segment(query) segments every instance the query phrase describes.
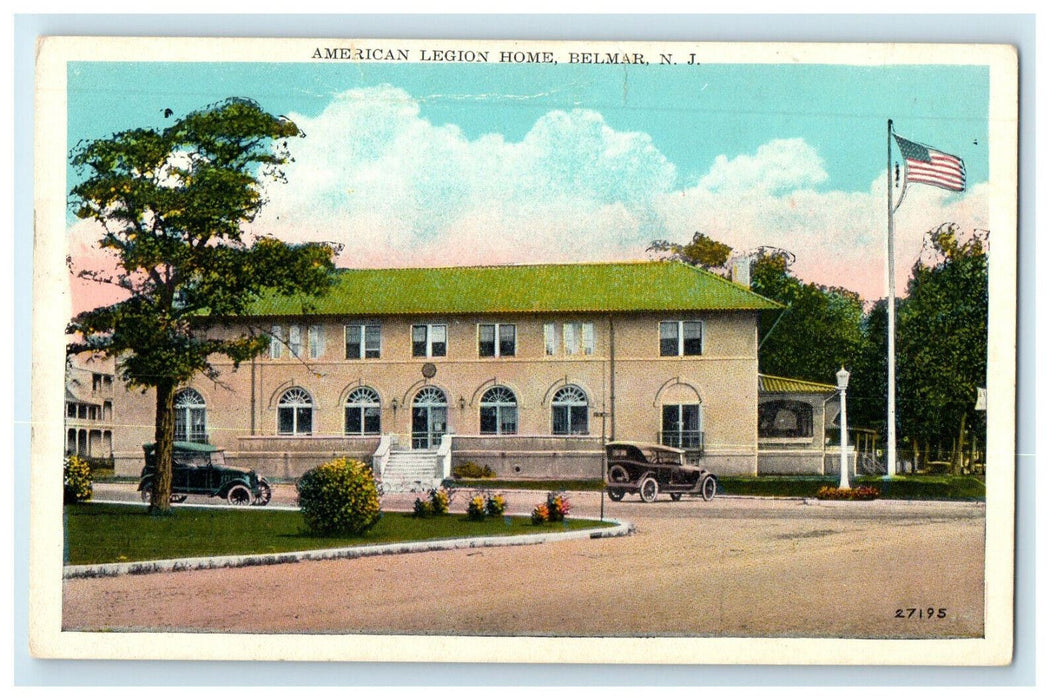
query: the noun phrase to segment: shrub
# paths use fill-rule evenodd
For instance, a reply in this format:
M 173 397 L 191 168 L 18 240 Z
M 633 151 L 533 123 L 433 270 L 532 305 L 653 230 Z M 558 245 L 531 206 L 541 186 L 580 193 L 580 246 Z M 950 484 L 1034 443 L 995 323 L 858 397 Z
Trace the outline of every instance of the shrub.
M 371 469 L 362 462 L 351 458 L 340 457 L 307 472 L 297 481 L 298 501 L 308 532 L 318 535 L 337 535 L 360 534 L 371 528 L 381 517 L 378 493 Z
M 467 478 L 471 479 L 482 478 L 495 478 L 495 473 L 488 465 L 482 466 L 472 461 L 468 461 L 455 466 L 452 470 L 452 475 L 456 478 Z
M 548 493 L 547 507 L 549 520 L 552 522 L 562 522 L 571 509 L 571 504 L 567 496 L 554 492 Z
M 423 518 L 432 515 L 432 510 L 431 501 L 427 496 L 425 499 L 421 498 L 416 498 L 413 507 L 413 516 Z
M 442 515 L 448 513 L 451 502 L 451 492 L 447 489 L 441 488 L 439 489 L 432 489 L 429 493 L 430 502 L 432 513 L 436 515 Z
M 547 504 L 541 503 L 536 506 L 532 512 L 531 517 L 531 522 L 535 525 L 539 525 L 549 520 L 549 512 Z
M 880 493 L 878 489 L 870 486 L 860 486 L 850 489 L 842 489 L 830 486 L 823 486 L 819 491 L 817 497 L 821 500 L 873 500 L 879 497 Z
M 506 510 L 507 504 L 503 494 L 490 494 L 487 499 L 486 506 L 487 515 L 492 516 L 502 516 Z
M 64 487 L 64 503 L 69 504 L 89 500 L 92 495 L 92 481 L 91 470 L 88 462 L 82 458 L 72 454 L 64 459 L 63 483 Z
M 467 514 L 470 520 L 475 521 L 479 521 L 484 520 L 487 514 L 488 514 L 486 500 L 483 495 L 478 494 L 469 499 L 467 510 Z

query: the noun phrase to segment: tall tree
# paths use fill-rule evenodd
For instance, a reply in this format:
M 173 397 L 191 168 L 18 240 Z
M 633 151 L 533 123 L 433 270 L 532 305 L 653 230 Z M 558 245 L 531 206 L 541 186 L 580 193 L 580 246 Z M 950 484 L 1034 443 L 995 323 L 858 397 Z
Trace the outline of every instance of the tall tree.
M 857 366 L 863 348 L 862 327 L 863 300 L 855 293 L 840 287 L 829 287 L 802 281 L 788 270 L 790 254 L 776 250 L 757 251 L 750 288 L 757 293 L 785 304 L 786 308 L 773 323 L 763 323 L 759 358 L 760 372 L 833 384 L 838 369 L 843 365 L 853 372 L 853 392 L 859 384 Z
M 150 505 L 151 512 L 169 511 L 174 414 L 172 400 L 176 389 L 199 373 L 214 378 L 220 376 L 211 359 L 220 355 L 237 365 L 266 351 L 269 339 L 265 331 L 237 321 L 262 293 L 318 295 L 333 281 L 335 246 L 325 243 L 287 244 L 271 237 L 248 237 L 243 230 L 265 204 L 264 183 L 283 180 L 282 166 L 289 158 L 286 141 L 302 134 L 289 119 L 266 113 L 252 100 L 232 98 L 187 115 L 165 129 L 139 128 L 76 145 L 70 160 L 82 179 L 70 192 L 76 216 L 100 222 L 104 231 L 98 247 L 113 254 L 113 271 L 81 270 L 79 276 L 120 287 L 126 294 L 122 301 L 78 314 L 67 327 L 76 340 L 68 348 L 68 353 L 92 351 L 116 358 L 121 378 L 130 386 L 155 389 L 155 432 L 157 464 Z
M 986 385 L 988 292 L 987 281 L 987 233 L 978 231 L 966 235 L 955 224 L 946 223 L 929 232 L 922 253 L 914 267 L 908 286 L 908 296 L 897 310 L 897 420 L 904 439 L 936 449 L 950 450 L 952 470 L 957 470 L 962 459 L 966 434 L 985 435 L 984 417 L 975 411 L 976 389 Z

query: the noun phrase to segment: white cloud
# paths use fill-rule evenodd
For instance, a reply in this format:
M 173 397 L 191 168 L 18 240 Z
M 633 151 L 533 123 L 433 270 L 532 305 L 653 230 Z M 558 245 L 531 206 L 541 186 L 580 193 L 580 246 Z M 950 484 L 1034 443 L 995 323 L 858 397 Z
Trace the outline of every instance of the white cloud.
M 381 86 L 342 92 L 318 117 L 290 114 L 306 135 L 288 142 L 295 161 L 286 167 L 287 182 L 269 187 L 269 202 L 252 227 L 257 233 L 273 233 L 287 240 L 331 240 L 345 244 L 339 265 L 368 267 L 642 259 L 651 239 L 686 241 L 698 230 L 742 250 L 773 244 L 797 254 L 796 273 L 808 280 L 849 287 L 871 300 L 885 294 L 885 174 L 879 173 L 869 192 L 817 191 L 828 178 L 824 162 L 812 145 L 797 137 L 762 143 L 755 153 L 718 156 L 696 185 L 676 190 L 677 169 L 655 147 L 649 134 L 614 131 L 595 110 L 553 111 L 542 116 L 522 139 L 509 141 L 497 133 L 470 139 L 455 126 L 430 123 L 411 96 L 396 87 Z M 896 216 L 898 275 L 904 280 L 928 230 L 948 220 L 967 228 L 987 228 L 987 186 L 981 184 L 963 196 L 917 185 Z M 84 228 L 75 227 L 73 255 L 84 255 Z

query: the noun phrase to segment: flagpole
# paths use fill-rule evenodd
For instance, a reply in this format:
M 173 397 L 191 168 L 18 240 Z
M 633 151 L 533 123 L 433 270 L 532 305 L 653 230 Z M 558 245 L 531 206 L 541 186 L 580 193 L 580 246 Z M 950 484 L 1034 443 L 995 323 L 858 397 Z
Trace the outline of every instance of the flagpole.
M 893 121 L 889 118 L 887 147 L 888 155 L 888 190 L 887 195 L 888 217 L 887 259 L 888 271 L 888 392 L 887 419 L 887 475 L 890 479 L 896 474 L 896 405 L 895 401 L 896 383 L 895 335 L 896 325 L 895 282 L 895 257 L 892 158 L 892 143 Z

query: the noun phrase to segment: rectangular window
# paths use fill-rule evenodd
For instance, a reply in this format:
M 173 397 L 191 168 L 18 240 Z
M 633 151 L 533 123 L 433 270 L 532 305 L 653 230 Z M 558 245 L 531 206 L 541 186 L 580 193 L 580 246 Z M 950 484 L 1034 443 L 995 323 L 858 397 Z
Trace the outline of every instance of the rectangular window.
M 696 404 L 686 404 L 682 405 L 662 405 L 662 444 L 687 449 L 701 447 L 700 416 L 700 406 Z
M 77 414 L 77 404 L 71 402 L 67 404 L 67 417 L 76 418 Z
M 556 354 L 556 324 L 552 323 L 546 323 L 544 326 L 544 335 L 545 355 L 552 356 Z
M 703 355 L 703 321 L 666 321 L 660 323 L 660 356 Z
M 381 326 L 377 324 L 357 324 L 345 326 L 346 359 L 363 359 L 380 358 L 381 334 Z
M 563 341 L 564 351 L 566 355 L 572 355 L 579 354 L 580 350 L 580 337 L 581 333 L 580 324 L 576 323 L 565 323 L 563 326 Z
M 446 357 L 447 339 L 447 327 L 442 324 L 432 324 L 428 325 L 412 325 L 412 354 L 416 357 Z
M 516 326 L 512 324 L 480 324 L 479 329 L 479 357 L 490 357 L 514 356 L 516 352 Z
M 582 324 L 582 346 L 584 355 L 594 355 L 594 327 L 593 323 L 587 322 Z
M 282 331 L 281 327 L 277 325 L 273 325 L 271 329 L 271 334 L 269 354 L 271 359 L 280 359 L 282 352 Z
M 291 326 L 289 332 L 289 338 L 288 343 L 292 356 L 296 358 L 302 357 L 301 328 L 298 326 Z
M 308 332 L 309 340 L 309 356 L 313 359 L 320 358 L 324 353 L 324 336 L 323 327 L 318 325 L 309 326 Z

